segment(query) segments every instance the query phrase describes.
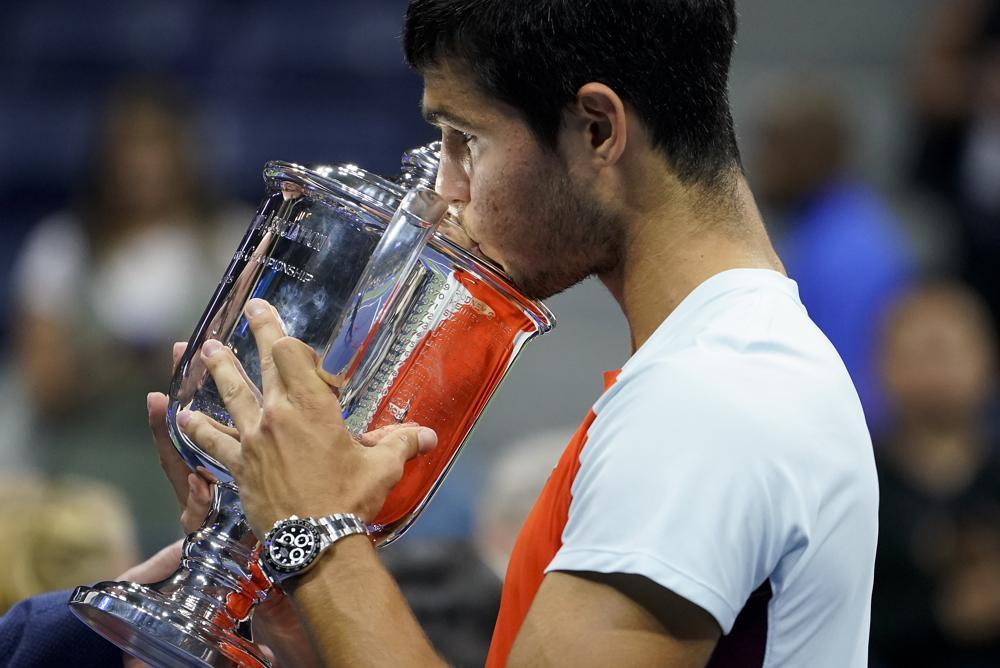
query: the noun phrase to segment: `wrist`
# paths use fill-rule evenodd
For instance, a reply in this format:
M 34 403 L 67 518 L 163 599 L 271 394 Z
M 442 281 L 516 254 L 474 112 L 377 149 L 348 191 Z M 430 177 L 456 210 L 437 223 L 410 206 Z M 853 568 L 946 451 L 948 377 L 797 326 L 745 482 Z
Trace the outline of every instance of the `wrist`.
M 309 571 L 321 558 L 328 557 L 334 545 L 349 537 L 358 536 L 370 541 L 368 527 L 364 520 L 355 514 L 339 513 L 315 517 L 299 517 L 295 515 L 276 521 L 270 530 L 264 536 L 261 554 L 262 561 L 271 579 L 282 587 L 291 580 Z
M 307 590 L 323 582 L 329 583 L 331 574 L 336 573 L 337 577 L 345 576 L 351 577 L 359 564 L 363 564 L 372 557 L 378 558 L 374 542 L 368 537 L 361 535 L 351 535 L 337 542 L 311 569 L 297 577 L 289 579 L 286 584 L 282 585 L 291 600 L 296 600 L 303 590 Z M 364 577 L 364 573 L 356 572 L 357 577 Z

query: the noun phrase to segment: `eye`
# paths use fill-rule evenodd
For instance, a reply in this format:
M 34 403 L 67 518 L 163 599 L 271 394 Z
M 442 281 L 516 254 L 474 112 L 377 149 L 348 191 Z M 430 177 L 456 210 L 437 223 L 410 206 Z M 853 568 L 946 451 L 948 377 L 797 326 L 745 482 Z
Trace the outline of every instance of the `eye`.
M 474 135 L 451 128 L 444 128 L 442 136 L 443 143 L 446 149 L 452 151 L 455 156 L 467 151 L 470 144 L 476 140 Z

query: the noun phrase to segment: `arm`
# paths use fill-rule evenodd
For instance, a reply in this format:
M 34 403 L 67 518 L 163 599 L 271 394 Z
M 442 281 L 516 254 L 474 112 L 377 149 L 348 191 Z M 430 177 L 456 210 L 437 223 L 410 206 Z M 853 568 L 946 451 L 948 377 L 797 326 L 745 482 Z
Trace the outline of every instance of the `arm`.
M 293 582 L 291 595 L 327 666 L 405 665 L 416 666 L 443 665 L 443 661 L 436 655 L 396 584 L 382 565 L 370 541 L 362 536 L 353 536 L 338 542 L 316 567 Z
M 588 666 L 630 665 L 654 665 L 672 668 L 705 666 L 720 635 L 719 625 L 706 611 L 641 576 L 584 572 L 551 572 L 546 576 L 517 637 L 508 663 L 510 667 L 559 665 Z
M 20 602 L 0 618 L 0 655 L 7 665 L 25 668 L 65 665 L 104 667 L 122 665 L 122 652 L 73 617 L 68 604 L 69 592 L 63 591 L 39 595 Z
M 121 665 L 123 657 L 122 651 L 74 617 L 68 604 L 69 592 L 61 591 L 39 595 L 22 601 L 0 618 L 0 656 L 7 660 L 6 665 L 22 667 L 64 665 L 103 667 Z M 149 559 L 125 572 L 116 579 L 145 583 L 157 582 L 177 569 L 182 543 L 178 541 L 160 551 Z M 126 655 L 125 662 L 126 667 L 143 665 Z

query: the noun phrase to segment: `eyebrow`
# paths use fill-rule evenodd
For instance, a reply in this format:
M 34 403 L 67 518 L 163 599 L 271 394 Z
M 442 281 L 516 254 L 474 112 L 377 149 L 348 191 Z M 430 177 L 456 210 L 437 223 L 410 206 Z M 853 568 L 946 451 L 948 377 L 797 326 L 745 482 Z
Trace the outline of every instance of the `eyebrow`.
M 476 124 L 471 122 L 458 114 L 444 107 L 433 107 L 429 108 L 425 107 L 421 103 L 421 110 L 424 120 L 433 125 L 438 125 L 445 123 L 460 128 L 464 128 L 472 130 L 477 128 Z

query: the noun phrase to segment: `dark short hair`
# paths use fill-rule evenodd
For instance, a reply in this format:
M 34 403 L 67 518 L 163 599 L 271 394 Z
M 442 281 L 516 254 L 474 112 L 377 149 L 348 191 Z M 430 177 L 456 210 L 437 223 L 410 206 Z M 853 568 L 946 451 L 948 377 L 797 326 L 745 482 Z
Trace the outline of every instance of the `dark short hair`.
M 741 166 L 728 97 L 728 76 L 737 23 L 734 0 L 410 0 L 406 16 L 403 37 L 406 61 L 418 72 L 451 60 L 469 69 L 479 89 L 519 110 L 538 139 L 554 149 L 563 113 L 583 84 L 594 81 L 606 84 L 635 109 L 682 182 L 715 184 Z

